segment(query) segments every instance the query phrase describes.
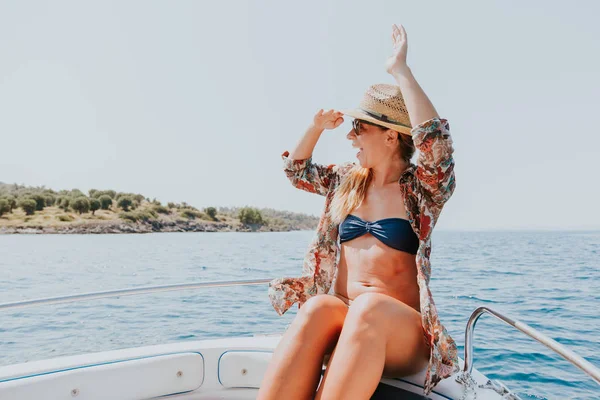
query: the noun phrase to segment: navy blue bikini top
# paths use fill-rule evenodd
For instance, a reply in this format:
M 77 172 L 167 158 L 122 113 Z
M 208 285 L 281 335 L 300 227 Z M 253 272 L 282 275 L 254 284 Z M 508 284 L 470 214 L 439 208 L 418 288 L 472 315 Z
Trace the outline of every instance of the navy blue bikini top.
M 401 218 L 386 218 L 371 222 L 365 221 L 355 215 L 349 214 L 339 227 L 340 243 L 346 242 L 363 235 L 369 233 L 389 247 L 412 254 L 416 254 L 419 246 L 419 239 L 412 229 L 409 221 Z

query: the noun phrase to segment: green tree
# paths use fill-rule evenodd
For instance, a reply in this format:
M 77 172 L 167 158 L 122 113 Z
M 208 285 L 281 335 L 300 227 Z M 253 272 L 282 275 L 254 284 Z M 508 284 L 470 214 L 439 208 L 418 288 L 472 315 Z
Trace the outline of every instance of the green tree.
M 132 209 L 133 210 L 140 206 L 145 199 L 143 195 L 139 194 L 131 193 L 127 193 L 121 192 L 116 195 L 116 200 L 118 205 L 122 198 L 126 197 L 130 199 L 131 203 L 128 207 Z
M 93 198 L 89 200 L 90 208 L 91 213 L 92 211 L 92 215 L 94 215 L 96 210 L 100 209 L 101 208 L 101 204 L 99 200 L 94 198 Z
M 10 212 L 10 205 L 7 199 L 2 198 L 1 200 L 0 198 L 0 217 L 4 214 Z
M 103 195 L 102 195 L 97 199 L 99 200 L 101 205 L 101 209 L 105 210 L 109 210 L 112 205 L 112 199 L 109 195 L 105 194 Z
M 111 199 L 115 199 L 116 195 L 116 192 L 113 190 L 106 190 L 102 191 L 93 189 L 91 190 L 90 191 L 90 197 L 97 198 L 98 200 L 101 196 L 106 195 L 110 197 Z M 93 191 L 93 195 L 92 193 Z
M 87 197 L 83 196 L 80 196 L 73 200 L 71 204 L 71 208 L 80 214 L 87 213 L 90 209 L 90 202 Z
M 20 209 L 21 207 L 26 214 L 27 215 L 32 215 L 36 212 L 37 202 L 33 199 L 29 198 L 25 198 L 20 201 L 19 205 Z
M 64 209 L 62 210 L 67 211 L 69 207 L 71 199 L 70 198 L 66 196 L 61 196 L 58 201 L 57 199 L 57 204 L 59 208 Z
M 90 189 L 88 192 L 90 198 L 96 198 L 98 197 L 94 195 L 98 192 L 100 192 L 96 189 Z
M 216 220 L 216 217 L 217 211 L 215 207 L 207 207 L 204 211 L 211 219 Z
M 127 196 L 121 196 L 123 197 L 119 197 L 118 201 L 117 206 L 122 208 L 125 212 L 129 211 L 129 207 L 131 207 L 133 203 L 133 201 L 131 197 Z
M 245 207 L 240 209 L 238 217 L 242 223 L 247 224 L 262 224 L 264 223 L 262 215 L 258 209 L 250 207 Z
M 72 189 L 70 192 L 70 197 L 74 198 L 85 197 L 85 194 L 78 189 Z
M 17 209 L 17 201 L 16 197 L 12 196 L 10 196 L 7 198 L 11 207 L 11 214 L 16 207 Z
M 46 200 L 44 196 L 40 194 L 34 194 L 30 197 L 36 202 L 36 211 L 42 211 L 46 205 Z
M 12 212 L 17 206 L 17 201 L 15 197 L 11 195 L 9 195 L 3 198 L 7 201 L 7 202 L 9 206 L 9 212 L 13 213 Z
M 44 196 L 45 200 L 45 205 L 49 207 L 54 205 L 56 200 L 54 195 L 48 194 L 47 194 Z

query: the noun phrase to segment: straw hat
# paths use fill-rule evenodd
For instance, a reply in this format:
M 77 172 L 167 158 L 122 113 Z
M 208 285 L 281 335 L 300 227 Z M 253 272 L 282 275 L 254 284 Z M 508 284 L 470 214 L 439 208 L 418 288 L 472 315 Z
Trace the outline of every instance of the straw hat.
M 388 84 L 376 84 L 369 87 L 363 97 L 358 108 L 346 110 L 340 110 L 341 113 L 359 119 L 371 122 L 388 128 L 407 135 L 411 135 L 411 125 L 408 113 L 399 86 Z

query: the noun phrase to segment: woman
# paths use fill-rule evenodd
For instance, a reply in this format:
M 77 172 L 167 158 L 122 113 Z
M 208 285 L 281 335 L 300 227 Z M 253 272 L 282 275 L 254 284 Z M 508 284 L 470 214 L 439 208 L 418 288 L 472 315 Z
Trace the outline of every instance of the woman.
M 291 154 L 283 153 L 286 174 L 295 187 L 326 196 L 325 209 L 305 259 L 301 278 L 277 278 L 269 284 L 269 297 L 276 311 L 281 315 L 298 301 L 300 309 L 275 350 L 259 391 L 258 399 L 308 399 L 316 395 L 315 399 L 369 399 L 374 392 L 382 376 L 400 376 L 414 374 L 427 368 L 423 393 L 428 394 L 439 381 L 458 371 L 456 344 L 440 322 L 428 284 L 430 275 L 431 232 L 443 207 L 455 189 L 453 149 L 447 121 L 440 117 L 406 65 L 407 43 L 405 28 L 392 25 L 393 55 L 386 61 L 386 70 L 395 78 L 397 85 L 374 85 L 369 88 L 357 110 L 317 112 L 312 124 Z M 353 128 L 346 136 L 359 151 L 357 155 L 359 164 L 321 166 L 312 162 L 312 152 L 322 132 L 339 126 L 344 120 L 342 114 L 354 117 Z M 324 376 L 317 391 L 324 357 L 331 354 Z M 420 150 L 417 165 L 409 162 L 416 148 Z M 419 124 L 411 128 L 411 121 Z

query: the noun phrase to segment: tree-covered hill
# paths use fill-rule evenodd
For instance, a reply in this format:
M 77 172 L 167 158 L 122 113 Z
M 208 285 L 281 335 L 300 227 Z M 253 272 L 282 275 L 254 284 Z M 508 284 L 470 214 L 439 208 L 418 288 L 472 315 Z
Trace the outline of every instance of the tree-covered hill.
M 164 204 L 141 194 L 92 189 L 85 193 L 78 189 L 55 191 L 44 186 L 34 187 L 0 182 L 0 233 L 109 233 L 132 232 L 181 231 L 282 231 L 315 229 L 319 218 L 303 214 L 264 208 L 244 207 L 235 208 L 217 207 L 209 207 L 199 209 L 185 202 Z

